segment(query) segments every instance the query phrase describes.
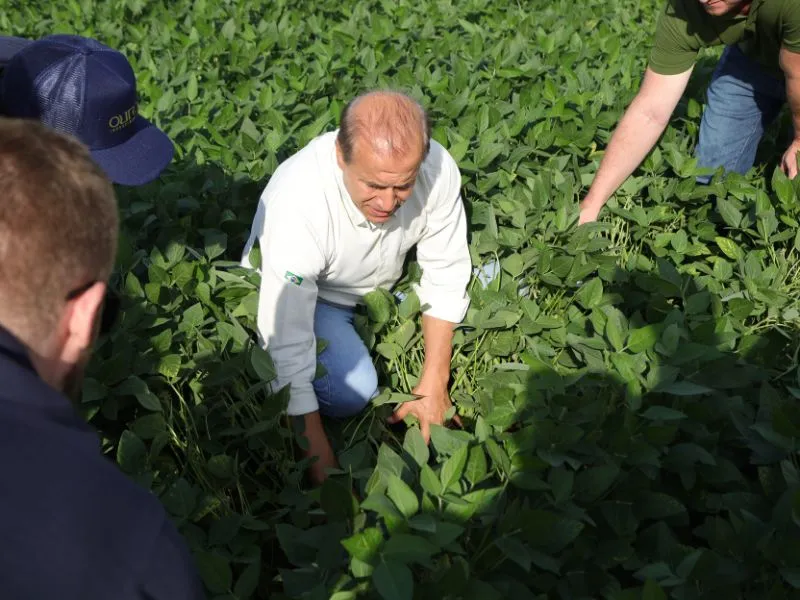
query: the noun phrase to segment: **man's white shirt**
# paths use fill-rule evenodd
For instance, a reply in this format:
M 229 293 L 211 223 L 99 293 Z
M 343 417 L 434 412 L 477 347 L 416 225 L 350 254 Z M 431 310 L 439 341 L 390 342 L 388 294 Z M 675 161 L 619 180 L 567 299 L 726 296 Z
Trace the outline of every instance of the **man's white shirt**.
M 291 385 L 288 414 L 299 415 L 319 410 L 312 383 L 316 370 L 316 342 L 313 325 L 317 299 L 352 307 L 360 302 L 365 294 L 379 287 L 390 288 L 400 279 L 406 253 L 416 245 L 416 256 L 423 273 L 416 289 L 425 314 L 454 323 L 462 322 L 470 302 L 466 291 L 471 271 L 465 212 L 460 194 L 461 180 L 459 169 L 450 154 L 436 140 L 431 140 L 430 152 L 421 165 L 412 194 L 385 224 L 370 224 L 347 193 L 335 156 L 336 131 L 320 135 L 278 167 L 261 195 L 242 260 L 243 266 L 252 267 L 248 256 L 257 238 L 261 252 L 261 281 L 257 320 L 260 343 L 268 349 L 277 369 L 277 386 Z

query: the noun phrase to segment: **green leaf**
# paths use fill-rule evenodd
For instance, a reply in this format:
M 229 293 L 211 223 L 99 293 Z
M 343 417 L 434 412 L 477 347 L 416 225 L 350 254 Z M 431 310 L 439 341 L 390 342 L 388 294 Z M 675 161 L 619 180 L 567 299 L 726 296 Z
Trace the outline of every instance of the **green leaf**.
M 227 236 L 224 232 L 216 230 L 212 230 L 205 233 L 204 238 L 204 247 L 205 253 L 209 260 L 213 260 L 225 252 L 227 245 Z
M 605 332 L 606 337 L 617 352 L 621 352 L 624 348 L 627 335 L 627 324 L 624 315 L 618 310 L 608 306 L 605 311 L 607 318 Z
M 257 562 L 249 565 L 244 569 L 236 582 L 233 592 L 236 597 L 242 599 L 251 597 L 256 593 L 260 579 L 261 569 L 261 563 Z
M 715 237 L 715 241 L 719 247 L 727 257 L 736 260 L 743 258 L 743 252 L 739 246 L 734 241 L 727 238 L 719 237 Z
M 658 391 L 672 395 L 683 396 L 689 396 L 706 394 L 714 391 L 710 388 L 687 381 L 682 381 L 678 382 L 674 382 L 662 387 L 658 387 Z
M 678 420 L 687 418 L 686 413 L 663 406 L 650 406 L 641 416 L 646 419 L 651 420 L 669 421 Z
M 469 458 L 465 470 L 464 475 L 471 485 L 476 485 L 482 481 L 487 475 L 488 467 L 486 456 L 484 450 L 479 444 L 470 448 Z
M 136 434 L 129 430 L 125 430 L 122 434 L 117 448 L 116 459 L 122 470 L 131 474 L 140 472 L 145 468 L 147 452 L 146 446 Z
M 379 492 L 372 492 L 361 504 L 362 510 L 369 510 L 374 511 L 383 517 L 389 529 L 392 530 L 404 520 L 403 515 L 398 510 L 394 503 L 385 495 Z
M 784 580 L 795 589 L 800 589 L 800 568 L 794 567 L 782 567 L 779 571 Z
M 429 457 L 429 450 L 419 429 L 414 426 L 407 431 L 404 441 L 403 447 L 420 467 L 427 464 Z
M 512 537 L 502 536 L 497 539 L 495 543 L 503 552 L 507 558 L 521 566 L 526 572 L 530 572 L 532 559 L 528 550 L 527 546 L 522 543 L 518 540 Z
M 405 321 L 409 321 L 415 317 L 419 313 L 421 308 L 419 299 L 417 295 L 414 291 L 410 291 L 407 295 L 401 302 L 398 308 L 398 314 L 399 318 Z
M 442 484 L 442 489 L 446 492 L 457 484 L 464 470 L 468 457 L 469 447 L 464 445 L 453 453 L 453 454 L 443 465 L 440 476 Z
M 634 507 L 634 511 L 637 517 L 641 519 L 651 519 L 658 520 L 687 512 L 685 506 L 672 496 L 659 492 L 641 492 Z
M 720 197 L 721 198 L 717 198 L 717 209 L 725 222 L 732 228 L 737 228 L 741 225 L 742 216 L 739 210 L 736 209 L 730 201 Z
M 388 322 L 391 317 L 391 308 L 390 301 L 386 294 L 379 290 L 373 290 L 365 295 L 363 298 L 370 320 L 380 324 Z
M 159 398 L 152 393 L 147 385 L 143 380 L 136 376 L 130 376 L 115 388 L 114 390 L 117 395 L 131 395 L 135 397 L 140 405 L 147 410 L 156 411 L 161 411 L 162 407 Z
M 382 554 L 385 559 L 389 561 L 397 561 L 405 564 L 412 563 L 417 563 L 423 565 L 428 565 L 432 556 L 437 552 L 438 548 L 421 536 L 400 533 L 396 533 L 391 536 L 382 549 Z
M 384 600 L 411 600 L 413 597 L 413 582 L 412 573 L 406 565 L 392 561 L 390 562 L 381 562 L 375 569 L 372 575 L 372 580 L 376 590 Z
M 322 508 L 331 520 L 348 520 L 353 519 L 358 511 L 358 504 L 349 487 L 344 485 L 342 481 L 334 477 L 329 477 L 324 482 L 321 489 L 320 502 Z
M 389 480 L 387 493 L 389 498 L 393 501 L 403 515 L 408 518 L 417 513 L 419 509 L 419 501 L 413 490 L 401 479 L 397 475 L 392 475 Z
M 199 552 L 195 557 L 198 569 L 203 582 L 212 593 L 219 594 L 229 592 L 233 582 L 233 576 L 230 564 L 225 558 L 217 554 L 208 552 Z
M 667 600 L 667 595 L 659 585 L 655 581 L 648 579 L 644 586 L 642 594 L 642 600 Z
M 451 455 L 459 449 L 469 443 L 472 439 L 472 435 L 465 431 L 455 430 L 439 425 L 434 425 L 430 426 L 431 440 L 433 446 L 438 453 L 445 455 Z
M 369 527 L 347 538 L 341 540 L 341 543 L 352 557 L 353 556 L 366 563 L 372 564 L 374 560 L 377 556 L 384 541 L 383 535 L 379 529 L 375 527 Z
M 589 310 L 596 307 L 602 299 L 603 293 L 603 288 L 602 281 L 597 277 L 596 277 L 583 284 L 575 296 L 578 303 L 586 309 Z
M 233 40 L 236 30 L 236 24 L 234 19 L 232 17 L 226 21 L 221 30 L 222 35 L 229 43 Z
M 424 491 L 436 497 L 443 495 L 442 485 L 439 479 L 431 468 L 426 463 L 422 468 L 420 475 L 420 482 Z
M 250 362 L 254 370 L 263 383 L 272 381 L 278 376 L 271 357 L 268 352 L 259 346 L 254 344 L 251 349 L 250 354 Z
M 653 348 L 658 341 L 660 336 L 659 326 L 650 324 L 643 327 L 631 330 L 628 341 L 628 347 L 631 352 L 635 353 L 644 352 Z
M 198 93 L 198 83 L 196 75 L 193 72 L 189 77 L 186 90 L 187 98 L 190 102 L 194 101 L 197 97 Z

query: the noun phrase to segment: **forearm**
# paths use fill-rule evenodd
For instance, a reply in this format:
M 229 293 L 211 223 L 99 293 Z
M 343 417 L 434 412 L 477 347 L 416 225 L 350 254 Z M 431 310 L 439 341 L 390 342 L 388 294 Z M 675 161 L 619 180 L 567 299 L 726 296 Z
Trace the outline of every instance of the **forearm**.
M 667 121 L 653 118 L 640 101 L 634 100 L 622 118 L 610 141 L 588 194 L 581 204 L 581 208 L 600 210 L 610 197 L 641 163 L 654 146 L 667 125 Z
M 428 383 L 446 387 L 450 376 L 450 365 L 452 354 L 452 343 L 454 327 L 453 323 L 428 315 L 423 315 L 423 335 L 425 354 L 422 372 L 420 376 L 420 383 Z
M 800 76 L 786 77 L 786 88 L 787 102 L 791 114 L 795 141 L 800 141 Z

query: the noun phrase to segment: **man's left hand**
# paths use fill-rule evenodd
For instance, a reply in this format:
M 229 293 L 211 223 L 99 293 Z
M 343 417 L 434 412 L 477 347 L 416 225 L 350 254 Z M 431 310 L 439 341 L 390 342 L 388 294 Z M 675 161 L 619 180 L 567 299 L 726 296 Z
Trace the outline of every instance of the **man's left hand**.
M 405 402 L 389 417 L 388 422 L 397 423 L 401 421 L 409 414 L 415 416 L 419 422 L 422 435 L 427 445 L 430 439 L 430 428 L 431 424 L 443 425 L 446 413 L 452 406 L 446 385 L 432 384 L 427 384 L 423 380 L 411 393 L 422 397 L 418 400 Z M 457 414 L 452 418 L 455 423 L 461 426 L 460 418 Z
M 800 149 L 800 140 L 794 139 L 792 143 L 782 157 L 781 166 L 782 169 L 789 179 L 794 179 L 798 172 L 797 163 L 797 154 Z

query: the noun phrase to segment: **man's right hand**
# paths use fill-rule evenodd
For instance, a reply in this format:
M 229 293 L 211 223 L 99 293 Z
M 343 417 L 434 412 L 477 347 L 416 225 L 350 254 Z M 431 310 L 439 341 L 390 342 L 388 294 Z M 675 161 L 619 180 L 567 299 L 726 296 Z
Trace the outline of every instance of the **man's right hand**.
M 317 411 L 303 415 L 304 431 L 300 434 L 307 439 L 308 447 L 304 456 L 316 459 L 310 466 L 308 474 L 312 484 L 316 486 L 322 484 L 328 476 L 326 470 L 330 468 L 338 468 L 338 462 L 324 429 L 319 411 Z
M 579 220 L 579 225 L 583 225 L 583 224 L 596 221 L 598 217 L 599 213 L 599 208 L 584 206 L 582 202 L 580 209 Z

